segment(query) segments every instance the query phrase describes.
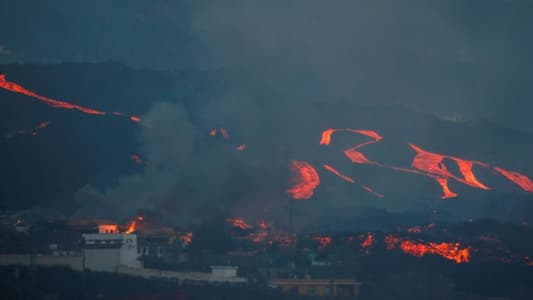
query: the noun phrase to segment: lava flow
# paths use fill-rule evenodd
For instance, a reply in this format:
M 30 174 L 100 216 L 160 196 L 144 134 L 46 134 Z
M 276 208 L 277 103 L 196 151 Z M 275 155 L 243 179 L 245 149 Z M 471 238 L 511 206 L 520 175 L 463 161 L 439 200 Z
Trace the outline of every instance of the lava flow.
M 462 159 L 447 155 L 428 152 L 413 144 L 408 144 L 416 153 L 411 165 L 414 168 L 446 179 L 451 178 L 457 181 L 475 188 L 486 190 L 491 189 L 480 182 L 479 182 L 474 173 L 473 172 L 473 166 L 476 165 L 487 167 L 487 164 L 481 162 Z M 444 159 L 449 159 L 457 163 L 460 172 L 463 176 L 463 178 L 456 176 L 447 170 L 446 166 L 443 164 Z
M 304 161 L 298 161 L 294 160 L 296 161 L 291 161 L 291 168 L 295 174 L 291 181 L 292 181 L 292 187 L 287 190 L 288 194 L 290 194 L 293 198 L 297 200 L 302 199 L 308 199 L 312 197 L 316 188 L 320 183 L 320 179 L 318 174 L 314 167 L 308 163 Z
M 350 159 L 352 163 L 361 164 L 372 165 L 397 171 L 421 175 L 433 178 L 440 186 L 443 192 L 442 199 L 455 197 L 459 196 L 449 188 L 449 178 L 477 189 L 490 190 L 490 188 L 478 180 L 473 170 L 474 165 L 486 168 L 491 168 L 488 164 L 479 161 L 469 160 L 447 155 L 429 152 L 414 144 L 408 144 L 416 153 L 410 168 L 399 167 L 383 164 L 369 159 L 358 150 L 366 145 L 378 142 L 384 138 L 376 132 L 371 130 L 343 129 L 328 129 L 323 131 L 320 143 L 322 145 L 330 145 L 332 134 L 339 131 L 351 132 L 363 135 L 371 138 L 371 140 L 357 145 L 348 149 L 344 150 L 345 156 Z M 509 180 L 521 187 L 524 191 L 533 192 L 533 182 L 525 175 L 495 167 L 494 170 Z M 444 159 L 448 159 L 457 164 L 459 170 L 460 176 L 455 175 L 449 171 L 444 163 Z M 326 169 L 335 174 L 344 180 L 351 182 L 349 177 L 341 174 L 330 166 L 325 167 Z M 370 191 L 370 188 L 363 187 Z
M 342 173 L 331 166 L 327 164 L 323 164 L 324 168 L 342 179 L 346 181 L 351 183 L 355 183 L 355 180 L 350 177 L 343 174 Z
M 525 191 L 529 192 L 533 192 L 533 181 L 526 176 L 517 172 L 508 171 L 498 167 L 494 167 L 494 170 L 499 173 L 506 178 L 519 186 Z
M 243 230 L 251 229 L 253 227 L 247 223 L 242 219 L 237 217 L 232 217 L 234 218 L 228 218 L 225 220 L 233 226 L 239 228 Z
M 368 253 L 370 249 L 375 242 L 375 237 L 372 233 L 368 233 L 366 237 L 363 236 L 364 239 L 363 240 L 361 243 L 361 247 Z
M 59 108 L 75 110 L 88 114 L 97 115 L 105 115 L 105 112 L 90 108 L 85 107 L 67 102 L 46 97 L 29 90 L 18 84 L 7 80 L 5 74 L 0 74 L 0 88 L 16 93 L 25 95 L 39 100 L 54 108 Z M 136 116 L 131 116 L 129 120 L 136 122 L 140 122 L 140 118 Z M 115 114 L 123 115 L 119 113 L 115 113 Z
M 331 245 L 332 241 L 332 237 L 326 236 L 317 236 L 312 239 L 316 240 L 322 247 L 326 247 L 330 245 Z
M 394 249 L 398 246 L 404 253 L 421 258 L 427 254 L 434 254 L 456 262 L 457 263 L 465 263 L 470 261 L 470 248 L 461 248 L 460 243 L 449 243 L 443 242 L 439 243 L 429 242 L 416 242 L 409 240 L 402 240 L 396 237 L 390 235 L 385 237 L 385 241 L 388 250 Z

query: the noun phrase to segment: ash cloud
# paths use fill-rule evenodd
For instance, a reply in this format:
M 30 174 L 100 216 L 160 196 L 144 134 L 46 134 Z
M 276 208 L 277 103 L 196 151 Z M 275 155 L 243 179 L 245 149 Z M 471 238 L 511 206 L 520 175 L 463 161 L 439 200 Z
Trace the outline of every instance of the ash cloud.
M 440 116 L 460 115 L 462 121 L 487 117 L 515 128 L 533 130 L 533 124 L 526 114 L 533 109 L 527 98 L 532 92 L 525 79 L 533 76 L 527 67 L 529 44 L 522 48 L 521 34 L 510 35 L 508 44 L 501 44 L 490 32 L 514 32 L 519 26 L 508 18 L 522 9 L 521 5 L 500 3 L 494 4 L 446 4 L 422 1 L 337 1 L 333 2 L 313 1 L 273 2 L 255 1 L 196 2 L 186 4 L 186 24 L 177 23 L 174 4 L 157 0 L 157 9 L 143 13 L 131 7 L 122 17 L 128 20 L 142 19 L 149 29 L 140 31 L 139 40 L 150 40 L 144 35 L 162 25 L 181 26 L 178 36 L 188 36 L 192 51 L 176 52 L 180 46 L 168 41 L 169 33 L 165 30 L 160 48 L 173 49 L 171 57 L 157 58 L 158 67 L 177 67 L 207 68 L 220 78 L 213 84 L 220 88 L 205 100 L 188 107 L 178 104 L 180 99 L 155 105 L 144 118 L 147 125 L 140 134 L 144 157 L 149 164 L 143 174 L 123 177 L 116 187 L 103 191 L 87 186 L 79 192 L 77 198 L 83 204 L 79 214 L 119 213 L 126 215 L 141 209 L 154 209 L 166 212 L 166 217 L 181 221 L 201 219 L 220 211 L 256 214 L 273 211 L 274 217 L 280 217 L 287 200 L 284 190 L 288 178 L 287 163 L 291 158 L 309 161 L 318 169 L 324 161 L 317 141 L 321 130 L 331 127 L 359 127 L 379 130 L 374 119 L 388 123 L 382 127 L 392 132 L 406 119 L 390 117 L 373 117 L 361 112 L 358 104 L 374 106 L 393 106 L 392 112 L 404 113 L 399 106 Z M 419 185 L 407 184 L 409 191 L 401 190 L 395 199 L 372 204 L 367 198 L 353 195 L 353 186 L 322 184 L 324 192 L 308 203 L 316 209 L 334 207 L 345 211 L 366 205 L 409 208 L 419 207 L 421 199 L 408 199 L 408 195 L 427 190 L 428 182 Z M 158 54 L 160 49 L 147 49 L 141 46 L 133 50 L 135 56 L 119 57 L 133 64 L 148 65 L 146 53 Z M 503 26 L 491 22 L 487 28 L 478 28 L 471 24 L 480 7 L 487 20 L 502 13 Z M 231 142 L 210 140 L 207 131 L 221 126 L 230 130 Z M 435 136 L 434 129 L 415 125 L 410 127 L 414 136 Z M 244 142 L 248 147 L 244 153 L 235 151 L 234 146 Z M 373 173 L 375 183 L 385 182 L 381 175 Z M 368 176 L 343 169 L 346 174 Z M 428 141 L 439 142 L 437 135 Z M 437 199 L 438 188 L 432 190 Z M 508 50 L 513 57 L 504 54 Z

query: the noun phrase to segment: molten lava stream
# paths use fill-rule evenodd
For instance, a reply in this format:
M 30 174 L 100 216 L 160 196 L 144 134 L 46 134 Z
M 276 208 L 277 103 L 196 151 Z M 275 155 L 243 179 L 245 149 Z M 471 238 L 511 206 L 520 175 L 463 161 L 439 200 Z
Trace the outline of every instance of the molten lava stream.
M 290 166 L 292 170 L 295 174 L 291 180 L 292 186 L 286 191 L 292 198 L 297 200 L 304 199 L 308 199 L 312 197 L 316 188 L 320 183 L 320 179 L 318 174 L 314 167 L 308 163 L 304 161 L 291 161 Z
M 239 228 L 243 230 L 247 230 L 252 228 L 252 226 L 247 223 L 242 219 L 237 217 L 231 217 L 233 218 L 228 218 L 225 220 L 233 226 Z
M 494 170 L 499 173 L 506 178 L 516 184 L 525 191 L 529 192 L 533 192 L 533 181 L 526 176 L 520 173 L 506 170 L 498 167 L 494 167 Z
M 5 74 L 0 74 L 0 87 L 11 92 L 20 94 L 34 98 L 43 102 L 50 106 L 55 108 L 59 108 L 75 110 L 88 114 L 97 115 L 105 115 L 105 112 L 90 108 L 85 107 L 67 102 L 46 97 L 29 90 L 18 84 L 7 80 Z M 136 116 L 129 116 L 130 120 L 134 122 L 140 122 L 140 118 Z M 123 115 L 120 113 L 113 113 L 116 115 Z
M 324 164 L 323 167 L 327 170 L 334 174 L 340 178 L 350 183 L 355 183 L 355 180 L 346 175 L 342 174 L 342 173 L 331 166 L 327 164 Z
M 487 167 L 488 165 L 481 162 L 463 159 L 451 156 L 429 152 L 413 144 L 409 144 L 412 149 L 416 151 L 416 155 L 411 164 L 413 168 L 447 179 L 447 178 L 451 178 L 457 181 L 475 188 L 486 190 L 491 189 L 478 181 L 473 171 L 473 166 L 476 165 Z M 459 166 L 459 171 L 463 177 L 463 178 L 457 176 L 448 171 L 444 163 L 444 159 L 449 159 L 455 162 Z
M 331 166 L 327 164 L 322 165 L 324 168 L 340 178 L 350 183 L 355 183 L 355 180 L 348 176 L 343 174 L 342 173 Z M 370 187 L 362 185 L 361 187 L 366 191 L 371 194 L 379 198 L 385 197 L 381 194 L 374 191 Z

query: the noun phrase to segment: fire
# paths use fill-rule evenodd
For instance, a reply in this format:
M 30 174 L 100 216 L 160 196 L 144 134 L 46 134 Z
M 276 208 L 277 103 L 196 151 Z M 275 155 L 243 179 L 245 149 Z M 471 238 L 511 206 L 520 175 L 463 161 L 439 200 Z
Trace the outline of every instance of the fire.
M 270 227 L 270 226 L 266 221 L 262 220 L 258 223 L 258 226 L 262 229 L 266 229 Z
M 355 180 L 351 178 L 350 177 L 343 174 L 331 166 L 327 164 L 323 164 L 324 168 L 342 179 L 346 181 L 351 183 L 355 183 Z
M 99 224 L 98 226 L 98 230 L 99 234 L 117 234 L 119 233 L 118 226 L 119 225 L 111 224 Z
M 20 94 L 34 98 L 41 101 L 50 106 L 54 108 L 60 108 L 65 109 L 76 110 L 87 114 L 96 115 L 105 115 L 106 113 L 102 111 L 74 104 L 64 101 L 46 97 L 29 90 L 18 84 L 7 80 L 5 74 L 0 74 L 0 87 L 11 92 Z M 136 116 L 131 116 L 129 120 L 136 122 L 140 122 L 140 118 Z M 113 113 L 116 115 L 123 115 L 120 113 Z
M 246 150 L 246 144 L 242 144 L 238 146 L 235 148 L 239 151 L 241 151 L 241 152 Z
M 457 263 L 462 263 L 469 262 L 470 258 L 470 252 L 469 248 L 461 248 L 461 245 L 458 243 L 435 243 L 431 242 L 427 243 L 415 243 L 411 241 L 401 241 L 400 247 L 403 252 L 417 257 L 422 257 L 429 253 L 439 255 L 447 259 L 455 261 Z
M 517 172 L 508 171 L 498 167 L 495 167 L 494 170 L 499 173 L 506 178 L 519 186 L 525 191 L 529 192 L 533 192 L 533 181 L 526 176 Z
M 313 238 L 314 240 L 318 241 L 318 242 L 322 247 L 326 247 L 330 245 L 331 245 L 332 241 L 332 237 L 326 236 L 318 236 Z
M 367 251 L 368 251 L 371 246 L 375 243 L 375 237 L 372 233 L 368 233 L 366 237 L 364 239 L 361 244 L 361 247 Z
M 191 232 L 187 232 L 180 236 L 181 242 L 182 240 L 183 245 L 190 245 L 192 242 L 193 237 L 193 233 Z
M 429 242 L 414 242 L 410 240 L 402 240 L 399 238 L 392 235 L 387 235 L 385 238 L 385 242 L 388 250 L 392 250 L 399 246 L 399 247 L 404 253 L 418 257 L 422 257 L 428 254 L 438 255 L 447 259 L 455 261 L 457 263 L 465 263 L 470 261 L 470 248 L 461 248 L 460 243 L 451 243 L 443 242 L 439 243 Z
M 247 223 L 242 219 L 237 217 L 233 217 L 231 218 L 227 218 L 226 221 L 235 227 L 239 228 L 243 230 L 251 229 L 253 227 Z
M 144 221 L 144 217 L 140 216 L 137 217 L 137 218 L 131 221 L 128 227 L 124 233 L 129 234 L 130 234 L 136 231 L 137 229 L 137 221 Z
M 304 161 L 298 161 L 294 160 L 296 161 L 291 161 L 291 168 L 296 175 L 292 178 L 292 182 L 293 186 L 286 191 L 292 196 L 292 198 L 297 200 L 302 199 L 308 199 L 312 197 L 316 188 L 320 183 L 320 179 L 318 174 L 316 170 L 308 163 Z
M 395 249 L 398 244 L 400 241 L 401 240 L 397 237 L 393 235 L 387 235 L 384 240 L 388 251 Z

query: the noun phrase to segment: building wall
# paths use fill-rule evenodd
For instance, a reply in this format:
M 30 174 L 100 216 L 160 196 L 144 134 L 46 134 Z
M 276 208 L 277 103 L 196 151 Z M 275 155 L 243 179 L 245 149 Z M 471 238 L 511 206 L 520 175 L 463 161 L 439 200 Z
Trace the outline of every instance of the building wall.
M 237 276 L 237 267 L 221 266 L 213 266 L 211 267 L 212 271 L 212 275 L 215 277 L 228 278 Z
M 120 249 L 84 249 L 85 259 L 85 267 L 90 270 L 95 271 L 112 272 L 116 272 L 118 268 L 120 259 Z
M 142 268 L 142 263 L 138 260 L 139 256 L 137 246 L 137 236 L 134 234 L 83 234 L 84 241 L 85 265 L 86 268 L 94 271 L 117 272 L 119 266 L 124 266 L 132 268 Z
M 83 268 L 83 260 L 81 256 L 64 256 L 42 255 L 37 255 L 24 254 L 20 255 L 0 255 L 0 266 L 18 265 L 23 266 L 29 266 L 36 265 L 40 266 L 59 267 L 66 267 L 76 271 L 81 271 Z

